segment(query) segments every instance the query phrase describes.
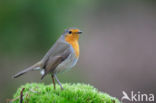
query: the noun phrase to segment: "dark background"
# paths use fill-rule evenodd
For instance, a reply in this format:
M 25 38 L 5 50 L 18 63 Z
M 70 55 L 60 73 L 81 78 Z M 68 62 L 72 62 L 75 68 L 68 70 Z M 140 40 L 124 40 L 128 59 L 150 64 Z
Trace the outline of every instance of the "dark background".
M 39 71 L 29 73 L 17 79 L 11 79 L 12 75 L 40 60 L 52 45 L 64 31 L 67 27 L 78 27 L 84 32 L 80 39 L 80 58 L 77 65 L 71 71 L 57 75 L 63 83 L 77 83 L 79 82 L 93 85 L 101 91 L 109 93 L 111 95 L 116 97 L 120 100 L 123 90 L 130 94 L 130 91 L 139 91 L 142 93 L 151 93 L 156 94 L 156 81 L 155 83 L 156 75 L 156 2 L 153 0 L 91 0 L 65 0 L 67 1 L 59 0 L 8 0 L 1 0 L 0 3 L 0 75 L 0 102 L 4 103 L 7 98 L 12 98 L 13 95 L 18 87 L 29 82 L 39 82 L 47 84 L 52 83 L 49 75 L 44 80 L 40 80 L 41 75 L 40 75 Z

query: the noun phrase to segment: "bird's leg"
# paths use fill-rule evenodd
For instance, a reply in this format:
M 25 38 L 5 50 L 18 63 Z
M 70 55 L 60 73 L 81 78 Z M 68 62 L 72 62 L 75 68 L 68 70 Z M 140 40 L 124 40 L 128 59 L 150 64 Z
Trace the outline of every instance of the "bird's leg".
M 62 91 L 63 89 L 63 88 L 59 80 L 56 75 L 55 73 L 54 76 L 61 88 Z
M 55 86 L 55 84 L 54 75 L 51 75 L 53 83 L 54 89 L 56 89 Z

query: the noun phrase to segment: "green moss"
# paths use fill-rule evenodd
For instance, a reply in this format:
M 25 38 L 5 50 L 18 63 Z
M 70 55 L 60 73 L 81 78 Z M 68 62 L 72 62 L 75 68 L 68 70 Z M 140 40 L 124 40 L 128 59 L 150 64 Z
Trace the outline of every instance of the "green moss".
M 61 90 L 59 86 L 60 85 L 56 85 L 56 90 L 53 89 L 53 85 L 47 85 L 35 83 L 30 83 L 32 84 L 27 84 L 20 87 L 14 95 L 14 101 L 11 103 L 19 103 L 19 99 L 20 93 L 23 87 L 24 89 L 25 87 L 24 93 L 23 91 L 24 97 L 24 103 L 120 103 L 116 98 L 112 97 L 105 93 L 99 92 L 97 89 L 90 85 L 83 84 L 77 83 L 79 84 L 63 84 L 64 90 Z

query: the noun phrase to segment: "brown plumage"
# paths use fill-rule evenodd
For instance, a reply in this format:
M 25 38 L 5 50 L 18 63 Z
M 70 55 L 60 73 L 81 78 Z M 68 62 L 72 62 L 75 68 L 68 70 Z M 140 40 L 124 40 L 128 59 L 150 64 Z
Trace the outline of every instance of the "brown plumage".
M 56 76 L 56 74 L 65 70 L 68 68 L 72 68 L 77 62 L 79 55 L 79 44 L 78 42 L 79 38 L 79 34 L 82 32 L 79 29 L 75 28 L 68 28 L 61 36 L 52 47 L 40 61 L 33 65 L 14 75 L 13 77 L 16 78 L 30 71 L 37 70 L 38 68 L 42 69 L 42 75 L 41 79 L 43 79 L 49 72 L 52 76 L 52 80 L 53 79 L 55 78 L 58 82 L 60 84 L 61 88 L 63 88 L 61 84 Z M 53 80 L 54 85 L 55 87 L 55 83 Z

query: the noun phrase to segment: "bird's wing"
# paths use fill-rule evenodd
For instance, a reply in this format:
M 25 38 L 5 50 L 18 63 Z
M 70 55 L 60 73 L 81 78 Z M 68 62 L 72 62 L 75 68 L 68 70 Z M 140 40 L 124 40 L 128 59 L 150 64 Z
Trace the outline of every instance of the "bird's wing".
M 45 64 L 49 58 L 50 57 L 55 56 L 63 52 L 68 48 L 71 46 L 66 42 L 62 39 L 64 39 L 62 35 L 49 50 L 42 59 L 41 62 L 42 60 L 43 64 Z
M 59 53 L 54 54 L 56 55 L 50 55 L 46 62 L 45 63 L 45 67 L 44 65 L 45 72 L 41 79 L 43 79 L 49 72 L 53 72 L 57 66 L 67 58 L 69 57 L 67 56 L 69 56 L 71 52 L 70 47 L 62 47 L 62 50 L 60 49 Z

